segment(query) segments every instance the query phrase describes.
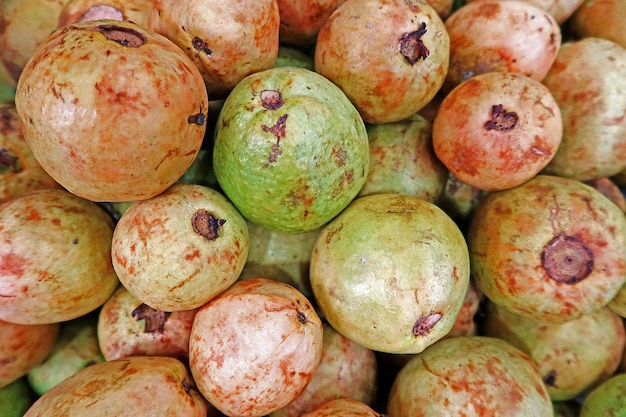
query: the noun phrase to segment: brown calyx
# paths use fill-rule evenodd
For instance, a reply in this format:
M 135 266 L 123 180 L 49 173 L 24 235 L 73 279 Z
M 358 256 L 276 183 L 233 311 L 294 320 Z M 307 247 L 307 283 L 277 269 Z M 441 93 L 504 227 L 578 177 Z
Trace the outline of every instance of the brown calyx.
M 197 36 L 192 39 L 192 45 L 195 50 L 201 51 L 207 54 L 207 55 L 211 55 L 212 51 L 208 46 L 207 42 L 206 42 Z
M 413 336 L 422 336 L 427 334 L 441 318 L 443 316 L 439 313 L 435 313 L 427 316 L 422 317 L 417 320 L 413 327 Z
M 201 236 L 213 241 L 218 238 L 221 227 L 226 221 L 226 219 L 219 219 L 211 213 L 204 209 L 200 209 L 193 214 L 191 222 L 194 232 Z
M 101 25 L 95 27 L 95 30 L 103 34 L 108 39 L 126 47 L 139 47 L 143 45 L 147 42 L 147 37 L 143 34 L 133 29 L 114 25 Z
M 281 107 L 284 103 L 282 96 L 280 92 L 276 90 L 263 90 L 260 95 L 262 106 L 266 109 L 271 110 L 275 110 Z
M 163 334 L 164 326 L 168 318 L 171 313 L 155 309 L 143 303 L 142 303 L 132 311 L 132 317 L 138 320 L 145 320 L 144 333 L 154 333 Z
M 8 149 L 4 148 L 0 148 L 0 173 L 7 171 L 14 173 L 21 171 L 21 166 L 20 168 L 18 157 L 10 153 Z
M 560 234 L 550 241 L 544 248 L 541 255 L 541 259 L 544 270 L 548 273 L 549 277 L 558 282 L 566 284 L 575 284 L 583 280 L 593 271 L 594 265 L 594 255 L 590 248 L 578 237 Z
M 485 126 L 486 130 L 496 130 L 500 132 L 506 132 L 511 130 L 517 127 L 519 119 L 518 115 L 514 112 L 510 112 L 504 109 L 502 103 L 497 105 L 493 105 L 491 111 L 491 119 L 486 122 L 484 126 Z
M 429 56 L 429 51 L 421 39 L 422 36 L 427 32 L 426 23 L 422 23 L 420 27 L 415 31 L 403 34 L 400 38 L 398 44 L 398 49 L 408 63 L 413 65 L 421 59 L 424 60 Z

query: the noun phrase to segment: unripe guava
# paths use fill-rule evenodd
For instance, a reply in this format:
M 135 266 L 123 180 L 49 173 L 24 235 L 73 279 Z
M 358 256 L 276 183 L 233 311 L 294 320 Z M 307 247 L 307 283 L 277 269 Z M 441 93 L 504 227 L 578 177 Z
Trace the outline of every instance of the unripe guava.
M 71 192 L 92 201 L 134 201 L 151 197 L 163 191 L 181 177 L 193 161 L 201 146 L 206 129 L 208 101 L 205 84 L 197 68 L 179 47 L 166 38 L 129 21 L 102 20 L 72 24 L 59 28 L 41 43 L 25 67 L 18 83 L 15 101 L 26 141 L 42 166 L 54 179 Z
M 327 223 L 349 204 L 363 186 L 368 173 L 370 156 L 366 128 L 358 112 L 342 91 L 326 78 L 310 70 L 292 67 L 278 67 L 252 74 L 237 84 L 223 105 L 216 126 L 213 158 L 215 175 L 223 191 L 247 220 L 274 230 L 295 233 L 312 231 Z
M 322 229 L 315 243 L 311 259 L 310 279 L 314 297 L 322 314 L 335 329 L 346 337 L 373 350 L 389 353 L 419 353 L 446 335 L 452 328 L 463 304 L 468 287 L 470 274 L 468 249 L 463 235 L 454 222 L 438 207 L 420 198 L 397 194 L 375 194 L 355 199 L 345 210 Z
M 613 376 L 588 394 L 583 401 L 580 412 L 580 417 L 595 417 L 620 416 L 626 414 L 626 403 L 624 399 L 626 395 L 626 373 L 620 373 Z

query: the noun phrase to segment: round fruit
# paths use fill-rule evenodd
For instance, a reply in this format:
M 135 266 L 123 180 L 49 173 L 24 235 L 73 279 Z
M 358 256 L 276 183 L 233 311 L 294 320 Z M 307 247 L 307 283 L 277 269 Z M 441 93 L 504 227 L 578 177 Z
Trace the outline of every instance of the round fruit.
M 453 326 L 464 301 L 469 283 L 469 260 L 467 244 L 456 224 L 437 206 L 419 198 L 396 194 L 376 194 L 358 198 L 322 230 L 316 241 L 311 258 L 310 280 L 315 299 L 323 315 L 335 329 L 346 337 L 372 350 L 390 353 L 418 353 L 447 334 Z
M 231 416 L 263 416 L 283 407 L 296 398 L 309 382 L 321 360 L 323 339 L 322 323 L 308 299 L 294 288 L 286 284 L 271 280 L 261 278 L 240 281 L 199 309 L 194 320 L 190 340 L 190 369 L 200 391 L 208 401 L 225 414 Z
M 456 178 L 467 184 L 483 190 L 498 190 L 516 186 L 532 178 L 544 168 L 554 156 L 560 144 L 563 130 L 560 110 L 549 90 L 541 83 L 519 73 L 491 72 L 475 76 L 461 83 L 446 96 L 440 106 L 434 121 L 432 139 L 435 153 Z
M 119 283 L 111 262 L 111 243 L 114 226 L 109 216 L 97 204 L 60 189 L 46 189 L 33 191 L 3 204 L 0 208 L 0 292 L 0 319 L 20 324 L 42 324 L 59 322 L 77 318 L 98 308 L 112 295 Z
M 247 77 L 236 86 L 226 100 L 219 115 L 216 127 L 213 159 L 215 175 L 224 192 L 247 220 L 268 228 L 284 232 L 307 232 L 317 229 L 329 221 L 348 205 L 364 184 L 369 170 L 369 152 L 367 132 L 363 121 L 354 107 L 340 89 L 328 80 L 315 72 L 302 68 L 279 67 L 253 74 Z
M 24 417 L 47 417 L 88 415 L 94 417 L 120 416 L 129 414 L 129 408 L 132 408 L 132 414 L 144 417 L 173 416 L 182 417 L 205 417 L 207 413 L 206 402 L 195 388 L 194 383 L 184 364 L 177 359 L 161 356 L 136 356 L 97 364 L 87 367 L 60 383 L 40 397 L 27 412 Z
M 41 43 L 25 67 L 17 87 L 15 103 L 23 127 L 25 139 L 43 168 L 58 182 L 72 193 L 94 201 L 132 201 L 148 198 L 161 192 L 178 180 L 193 161 L 200 148 L 205 134 L 208 103 L 206 87 L 198 70 L 190 59 L 172 42 L 131 22 L 106 20 L 72 24 L 58 29 Z
M 347 0 L 334 11 L 319 31 L 315 49 L 315 67 L 317 72 L 326 77 L 341 88 L 355 105 L 367 123 L 381 123 L 398 121 L 409 117 L 425 106 L 436 94 L 443 83 L 448 70 L 450 44 L 448 34 L 443 22 L 433 7 L 423 0 Z
M 164 192 L 152 198 L 134 203 L 124 213 L 116 225 L 112 240 L 112 262 L 120 281 L 131 294 L 152 308 L 168 312 L 194 309 L 200 307 L 232 285 L 238 278 L 246 262 L 249 245 L 247 223 L 226 197 L 211 188 L 193 184 L 174 184 Z
M 626 124 L 622 121 L 626 110 L 626 93 L 624 73 L 626 75 L 626 48 L 610 40 L 598 38 L 584 38 L 577 41 L 565 43 L 561 48 L 552 67 L 542 82 L 549 90 L 560 108 L 563 121 L 563 135 L 560 147 L 544 171 L 547 174 L 571 178 L 583 181 L 616 175 L 626 169 Z
M 520 73 L 537 81 L 542 81 L 557 56 L 562 40 L 560 27 L 554 18 L 542 9 L 526 1 L 477 0 L 465 4 L 450 15 L 444 23 L 450 37 L 450 55 L 449 69 L 443 88 L 448 91 L 468 79 L 479 74 L 491 72 L 511 72 Z
M 545 386 L 534 362 L 526 354 L 504 341 L 495 338 L 480 336 L 469 336 L 452 338 L 441 341 L 411 359 L 400 371 L 393 382 L 389 396 L 387 413 L 391 417 L 436 416 L 515 416 L 519 417 L 552 416 L 552 405 Z
M 546 175 L 539 175 L 521 185 L 510 189 L 488 193 L 475 211 L 467 234 L 472 266 L 472 277 L 487 298 L 515 313 L 541 321 L 559 323 L 575 319 L 598 310 L 608 304 L 626 280 L 626 218 L 620 208 L 598 191 L 576 180 Z

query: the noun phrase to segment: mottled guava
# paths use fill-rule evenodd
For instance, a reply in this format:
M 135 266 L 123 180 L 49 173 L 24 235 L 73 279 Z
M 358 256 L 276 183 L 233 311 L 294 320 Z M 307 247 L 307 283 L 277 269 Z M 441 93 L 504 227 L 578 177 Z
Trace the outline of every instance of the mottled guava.
M 277 67 L 250 75 L 238 84 L 225 101 L 218 118 L 215 130 L 213 163 L 216 177 L 223 191 L 245 218 L 252 222 L 271 229 L 286 232 L 306 232 L 319 228 L 340 213 L 356 196 L 367 178 L 370 154 L 365 124 L 356 109 L 341 90 L 326 78 L 310 70 L 292 67 Z
M 335 329 L 348 338 L 373 350 L 389 353 L 419 353 L 446 335 L 452 328 L 463 304 L 468 287 L 470 274 L 468 248 L 461 232 L 455 223 L 437 206 L 419 198 L 398 194 L 372 194 L 353 201 L 345 210 L 322 229 L 316 241 L 311 258 L 310 279 L 314 297 L 322 314 Z

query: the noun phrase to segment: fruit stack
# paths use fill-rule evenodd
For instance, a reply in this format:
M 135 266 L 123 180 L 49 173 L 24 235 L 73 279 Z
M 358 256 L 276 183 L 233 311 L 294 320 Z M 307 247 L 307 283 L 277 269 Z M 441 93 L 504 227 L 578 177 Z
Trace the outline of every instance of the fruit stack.
M 626 187 L 626 2 L 579 0 L 235 0 L 12 0 L 0 2 L 0 416 L 7 416 L 366 416 L 626 416 L 626 200 L 621 190 Z

